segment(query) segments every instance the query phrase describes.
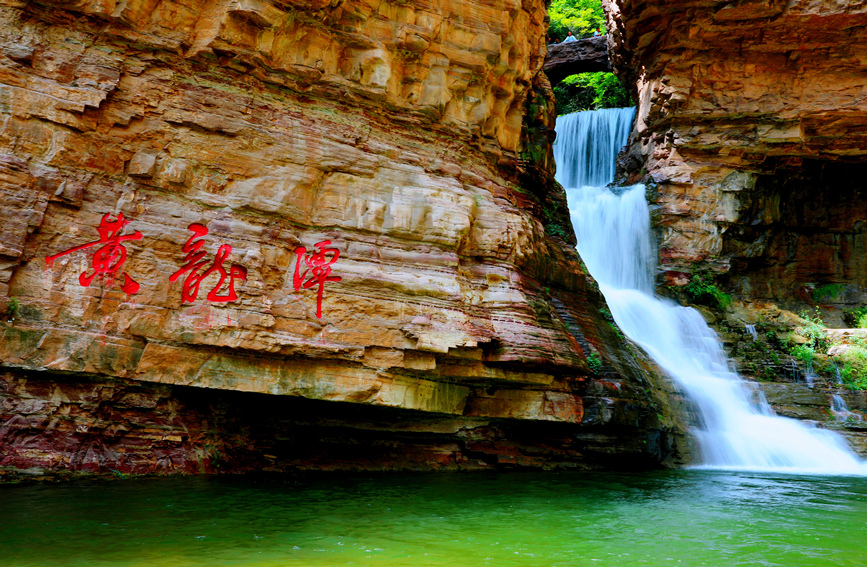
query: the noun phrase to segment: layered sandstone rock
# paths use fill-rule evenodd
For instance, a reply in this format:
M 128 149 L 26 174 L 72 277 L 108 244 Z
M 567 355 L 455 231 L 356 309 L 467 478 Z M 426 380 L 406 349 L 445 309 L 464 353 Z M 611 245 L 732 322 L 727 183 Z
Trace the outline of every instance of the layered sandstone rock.
M 863 181 L 867 168 L 867 92 L 864 81 L 867 64 L 867 4 L 860 2 L 754 0 L 681 2 L 606 0 L 611 55 L 618 74 L 634 87 L 639 110 L 629 152 L 622 162 L 633 180 L 643 179 L 656 185 L 654 196 L 659 208 L 661 259 L 668 283 L 683 284 L 695 270 L 706 269 L 729 274 L 729 287 L 749 297 L 804 301 L 815 288 L 834 282 L 851 285 L 851 301 L 863 301 L 867 277 L 862 259 L 865 252 Z
M 280 457 L 283 466 L 399 468 L 462 466 L 472 454 L 486 454 L 479 466 L 591 466 L 585 446 L 570 441 L 586 434 L 613 441 L 602 453 L 641 455 L 650 463 L 670 453 L 671 418 L 653 407 L 640 365 L 595 310 L 602 300 L 587 283 L 572 247 L 563 197 L 551 180 L 550 128 L 553 103 L 541 68 L 544 55 L 544 1 L 325 2 L 252 0 L 219 2 L 23 2 L 0 11 L 0 202 L 5 225 L 0 243 L 0 291 L 6 311 L 0 347 L 4 376 L 0 437 L 8 468 L 91 469 L 133 472 L 211 470 L 203 446 L 239 432 L 233 447 L 254 446 L 267 429 L 238 391 L 294 398 L 295 403 L 263 403 L 263 412 L 285 412 L 282 429 L 305 428 L 317 411 L 348 431 L 360 428 L 337 402 L 363 404 L 383 413 L 361 413 L 363 420 L 419 419 L 419 435 L 445 436 L 462 457 L 424 460 L 399 431 L 377 426 L 393 460 L 342 459 L 336 450 L 327 460 Z M 227 391 L 217 405 L 240 414 L 223 427 L 195 425 L 215 418 L 214 410 L 188 401 L 206 388 Z M 548 432 L 533 444 L 515 423 L 558 423 L 556 457 L 537 457 Z M 171 464 L 147 458 L 156 436 Z M 259 467 L 234 454 L 234 470 Z M 131 410 L 105 413 L 117 402 Z M 467 431 L 485 431 L 469 443 Z

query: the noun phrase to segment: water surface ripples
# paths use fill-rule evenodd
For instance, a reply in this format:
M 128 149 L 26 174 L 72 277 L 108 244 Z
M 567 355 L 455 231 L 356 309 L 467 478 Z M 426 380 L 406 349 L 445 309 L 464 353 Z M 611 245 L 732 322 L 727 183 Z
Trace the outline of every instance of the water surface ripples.
M 0 566 L 321 566 L 344 565 L 395 566 L 500 566 L 699 565 L 859 566 L 867 565 L 867 479 L 855 477 L 802 476 L 724 471 L 685 470 L 635 474 L 575 473 L 363 475 L 251 478 L 173 478 L 0 487 L 4 511 L 0 520 Z

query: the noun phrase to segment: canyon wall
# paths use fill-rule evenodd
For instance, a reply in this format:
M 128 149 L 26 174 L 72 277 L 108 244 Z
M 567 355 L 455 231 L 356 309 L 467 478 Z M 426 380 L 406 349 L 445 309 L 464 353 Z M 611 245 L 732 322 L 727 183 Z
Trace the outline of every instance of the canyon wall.
M 628 153 L 620 161 L 630 180 L 650 182 L 659 215 L 661 262 L 667 284 L 682 285 L 697 271 L 707 270 L 722 279 L 732 291 L 749 298 L 794 303 L 807 301 L 815 289 L 834 283 L 846 288 L 837 301 L 851 304 L 867 302 L 864 178 L 867 171 L 867 90 L 864 80 L 867 63 L 867 3 L 824 0 L 702 0 L 691 2 L 605 0 L 609 24 L 609 48 L 615 68 L 625 83 L 635 86 L 633 95 L 638 104 L 637 121 Z
M 845 358 L 836 359 L 846 344 L 826 355 L 827 346 L 817 346 L 809 364 L 792 357 L 794 345 L 807 343 L 798 312 L 821 313 L 827 326 L 845 327 L 841 309 L 867 305 L 867 128 L 867 3 L 862 1 L 804 0 L 760 0 L 668 2 L 661 0 L 604 0 L 608 21 L 609 52 L 617 74 L 632 88 L 638 114 L 628 147 L 617 160 L 623 183 L 647 183 L 659 242 L 660 290 L 675 294 L 697 274 L 733 294 L 737 303 L 730 309 L 701 309 L 705 317 L 717 330 L 738 372 L 760 384 L 777 413 L 841 431 L 860 455 L 867 455 L 867 429 L 861 419 L 867 400 L 864 390 L 847 391 L 840 376 L 846 369 Z M 834 400 L 843 401 L 857 413 L 834 411 Z
M 553 99 L 543 73 L 546 4 L 543 0 L 271 1 L 74 0 L 6 3 L 0 10 L 0 302 L 0 470 L 3 474 L 158 473 L 312 469 L 398 469 L 532 467 L 654 466 L 678 458 L 675 442 L 680 430 L 649 381 L 656 378 L 599 312 L 603 302 L 574 252 L 564 195 L 552 178 Z

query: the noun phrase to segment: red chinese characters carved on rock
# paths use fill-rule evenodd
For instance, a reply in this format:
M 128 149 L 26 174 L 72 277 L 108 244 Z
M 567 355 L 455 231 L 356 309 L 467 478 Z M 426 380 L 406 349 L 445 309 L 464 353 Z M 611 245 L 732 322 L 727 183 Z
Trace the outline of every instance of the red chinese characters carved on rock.
M 79 275 L 79 282 L 81 286 L 88 287 L 97 277 L 101 279 L 106 287 L 110 287 L 115 281 L 117 272 L 122 268 L 127 256 L 127 251 L 122 242 L 129 240 L 138 240 L 142 239 L 142 233 L 136 230 L 131 234 L 122 235 L 121 232 L 130 221 L 125 219 L 119 212 L 116 219 L 111 219 L 111 213 L 106 213 L 102 218 L 97 229 L 99 240 L 84 244 L 45 258 L 47 264 L 50 268 L 54 260 L 62 256 L 99 245 L 103 245 L 92 255 L 91 264 L 94 273 L 88 274 L 87 269 Z M 139 291 L 140 285 L 124 272 L 121 288 L 126 294 L 134 294 Z
M 321 305 L 323 297 L 324 286 L 326 282 L 334 282 L 341 281 L 343 277 L 331 275 L 331 265 L 335 263 L 339 257 L 339 251 L 335 248 L 326 248 L 331 244 L 330 240 L 318 242 L 313 246 L 319 250 L 307 254 L 306 247 L 300 246 L 295 249 L 296 262 L 293 280 L 293 288 L 297 291 L 318 285 L 316 318 L 321 318 Z M 300 273 L 302 259 L 307 268 Z M 310 277 L 304 282 L 309 273 Z
M 192 302 L 196 300 L 201 282 L 212 274 L 216 274 L 220 277 L 217 283 L 208 293 L 206 297 L 207 301 L 222 302 L 234 301 L 238 298 L 235 288 L 235 279 L 246 280 L 247 276 L 247 269 L 237 264 L 232 264 L 227 272 L 223 264 L 228 257 L 232 250 L 232 246 L 225 244 L 220 246 L 213 261 L 210 266 L 203 270 L 209 262 L 203 259 L 207 253 L 200 250 L 204 244 L 202 237 L 208 234 L 208 228 L 198 223 L 193 223 L 187 228 L 193 232 L 181 250 L 186 254 L 184 260 L 185 264 L 169 278 L 172 283 L 180 278 L 184 273 L 188 272 L 183 283 L 182 294 L 183 302 Z M 227 293 L 221 295 L 219 292 L 229 279 Z

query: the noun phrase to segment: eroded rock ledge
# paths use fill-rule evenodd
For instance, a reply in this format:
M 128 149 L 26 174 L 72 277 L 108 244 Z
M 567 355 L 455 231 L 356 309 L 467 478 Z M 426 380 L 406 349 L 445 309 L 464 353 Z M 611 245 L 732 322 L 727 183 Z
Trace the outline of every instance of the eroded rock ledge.
M 672 437 L 678 430 L 642 372 L 642 365 L 597 311 L 602 299 L 585 277 L 573 248 L 562 193 L 550 179 L 553 102 L 543 73 L 545 2 L 356 2 L 26 2 L 0 8 L 0 205 L 5 224 L 0 243 L 0 293 L 5 311 L 0 350 L 4 372 L 0 400 L 0 465 L 10 470 L 156 472 L 213 471 L 207 446 L 224 440 L 223 471 L 265 466 L 272 447 L 257 435 L 273 435 L 266 425 L 278 418 L 281 431 L 306 431 L 316 415 L 349 441 L 358 429 L 390 448 L 377 459 L 349 458 L 336 449 L 323 459 L 281 455 L 277 468 L 408 468 L 528 466 L 599 466 L 612 461 L 592 457 L 607 452 L 654 464 L 673 457 Z M 521 432 L 532 423 L 564 427 L 532 438 Z M 611 444 L 595 451 L 576 441 L 585 432 Z M 453 449 L 475 435 L 490 448 Z M 402 434 L 404 421 L 428 443 Z M 242 447 L 263 447 L 255 459 Z

